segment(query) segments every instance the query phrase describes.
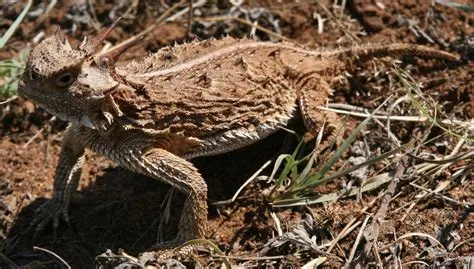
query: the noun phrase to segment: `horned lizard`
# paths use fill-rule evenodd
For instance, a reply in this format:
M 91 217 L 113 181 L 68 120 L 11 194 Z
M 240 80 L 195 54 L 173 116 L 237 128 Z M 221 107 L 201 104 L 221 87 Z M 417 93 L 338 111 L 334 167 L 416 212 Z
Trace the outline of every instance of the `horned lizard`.
M 326 115 L 317 108 L 324 105 L 329 96 L 332 78 L 352 68 L 354 62 L 385 56 L 411 55 L 450 61 L 456 61 L 458 57 L 450 53 L 422 46 L 409 44 L 395 44 L 385 45 L 371 44 L 341 49 L 314 51 L 287 42 L 273 43 L 226 37 L 219 40 L 210 40 L 166 47 L 147 57 L 123 65 L 115 63 L 123 48 L 98 57 L 97 51 L 113 27 L 101 31 L 95 38 L 85 40 L 74 50 L 66 40 L 62 41 L 59 34 L 46 38 L 31 51 L 19 90 L 21 94 L 34 100 L 52 114 L 70 123 L 64 135 L 60 157 L 56 172 L 52 199 L 42 205 L 32 223 L 38 231 L 51 221 L 56 228 L 61 218 L 69 222 L 68 207 L 71 194 L 77 188 L 84 160 L 84 152 L 87 147 L 128 169 L 170 184 L 187 195 L 175 240 L 159 245 L 166 248 L 175 246 L 184 241 L 205 236 L 207 219 L 207 185 L 196 168 L 189 160 L 195 157 L 220 154 L 246 146 L 264 138 L 287 124 L 290 119 L 300 114 L 307 129 L 309 140 L 317 133 Z M 333 115 L 331 123 L 338 122 Z

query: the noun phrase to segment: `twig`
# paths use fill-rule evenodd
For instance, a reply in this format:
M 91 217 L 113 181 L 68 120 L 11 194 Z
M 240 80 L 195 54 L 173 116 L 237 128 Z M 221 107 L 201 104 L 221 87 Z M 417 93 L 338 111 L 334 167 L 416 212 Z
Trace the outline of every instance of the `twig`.
M 92 15 L 92 23 L 90 23 L 92 26 L 97 31 L 99 31 L 101 27 L 101 25 L 96 14 L 94 6 L 91 0 L 87 0 L 87 6 L 89 7 L 91 15 Z
M 335 17 L 330 10 L 328 10 L 326 6 L 322 4 L 318 1 L 316 1 L 319 6 L 323 9 L 330 18 L 330 19 L 334 20 L 341 30 L 351 38 L 352 40 L 360 43 L 362 41 L 358 37 L 348 30 L 347 30 L 340 20 Z
M 34 25 L 35 25 L 34 27 L 35 29 L 39 29 L 47 18 L 49 17 L 49 14 L 54 7 L 57 3 L 59 1 L 55 0 L 51 0 L 53 1 L 50 1 L 46 8 L 44 12 L 41 16 L 39 16 Z
M 189 11 L 188 15 L 187 30 L 187 39 L 189 40 L 191 36 L 192 26 L 193 13 L 194 9 L 193 4 L 193 0 L 189 0 Z
M 346 0 L 342 0 L 342 2 L 340 6 L 341 6 L 339 17 L 340 18 L 344 17 L 343 16 L 346 5 Z
M 382 126 L 380 122 L 376 121 L 379 119 L 388 120 L 387 125 L 388 125 L 391 120 L 406 121 L 424 122 L 428 121 L 433 123 L 430 117 L 418 116 L 393 116 L 389 114 L 387 115 L 378 115 L 370 114 L 368 110 L 352 106 L 341 104 L 327 104 L 327 107 L 317 107 L 320 109 L 337 113 L 342 114 L 346 114 L 352 116 L 364 117 L 366 118 L 372 116 L 376 122 L 386 129 L 390 136 L 391 133 L 389 129 L 388 130 L 389 126 Z M 452 134 L 462 139 L 462 141 L 474 141 L 474 138 L 469 137 L 469 132 L 474 130 L 474 120 L 466 121 L 455 120 L 447 119 L 442 120 L 437 118 L 433 120 L 436 121 L 436 125 L 440 126 L 440 124 L 447 126 L 454 126 L 454 127 L 466 129 L 466 134 L 463 135 L 459 134 L 454 134 L 450 131 L 447 131 L 448 134 Z M 366 113 L 359 113 L 354 111 L 363 111 Z M 379 114 L 386 114 L 382 110 Z M 347 109 L 351 111 L 340 110 L 343 109 Z M 332 109 L 335 107 L 340 109 Z
M 318 13 L 315 14 L 316 18 L 318 27 L 317 26 L 318 32 L 318 34 L 322 34 L 324 31 L 324 20 L 320 14 Z
M 154 24 L 148 27 L 141 32 L 127 39 L 99 54 L 97 56 L 103 55 L 117 48 L 125 45 L 135 41 L 135 40 L 144 36 L 165 22 L 173 21 L 184 15 L 190 9 L 187 7 L 172 16 L 168 17 L 171 13 L 177 9 L 182 6 L 182 3 L 177 3 L 167 10 L 156 20 Z M 207 2 L 204 0 L 202 0 L 193 4 L 193 8 L 199 7 L 205 4 Z
M 44 163 L 46 168 L 49 168 L 49 157 L 50 152 L 51 140 L 50 136 L 47 136 L 47 139 L 45 149 L 45 154 Z
M 19 96 L 17 95 L 15 95 L 9 98 L 4 101 L 0 102 L 0 105 L 3 105 L 15 100 L 18 99 Z
M 420 186 L 414 183 L 411 182 L 408 184 L 416 188 L 417 188 L 434 195 L 442 199 L 453 203 L 460 206 L 465 207 L 469 207 L 473 205 L 468 203 L 463 203 L 451 198 L 441 194 L 436 191 Z M 427 197 L 425 196 L 427 195 L 423 195 L 423 198 Z
M 224 258 L 235 260 L 244 260 L 242 261 L 249 260 L 254 260 L 258 261 L 263 260 L 272 260 L 279 259 L 283 259 L 287 256 L 282 255 L 278 256 L 268 256 L 250 257 L 240 257 L 236 256 L 218 255 L 211 255 L 211 257 L 215 257 Z
M 458 248 L 463 245 L 467 243 L 474 243 L 474 238 L 470 238 L 461 242 L 452 248 L 454 249 L 451 250 L 451 254 L 452 253 Z
M 426 175 L 430 175 L 431 174 L 436 173 L 436 171 L 440 172 L 449 166 L 452 163 L 443 164 L 441 165 L 437 163 L 431 163 L 425 162 L 427 163 L 422 163 L 415 166 L 416 168 L 416 172 L 420 174 Z M 461 148 L 461 146 L 465 143 L 465 139 L 460 139 L 456 145 L 453 150 L 447 157 L 447 159 L 451 158 L 457 154 Z
M 430 265 L 427 263 L 423 261 L 410 261 L 408 262 L 402 263 L 403 268 L 405 268 L 406 265 L 411 265 L 418 264 L 422 265 L 426 268 L 430 268 Z M 416 268 L 423 268 L 421 267 L 413 267 Z M 412 267 L 407 267 L 410 268 L 414 268 Z
M 69 269 L 71 269 L 71 266 L 63 259 L 59 256 L 53 252 L 49 250 L 39 247 L 35 246 L 34 246 L 33 245 L 33 249 L 36 250 L 44 251 L 44 252 L 48 253 L 53 256 L 59 260 Z
M 408 153 L 409 156 L 414 158 L 419 161 L 432 164 L 438 164 L 438 165 L 451 163 L 460 161 L 471 158 L 471 155 L 474 155 L 474 151 L 469 151 L 471 152 L 460 153 L 462 154 L 452 157 L 451 157 L 440 159 L 427 159 L 419 157 L 410 153 Z
M 414 236 L 420 237 L 424 237 L 428 238 L 437 245 L 441 247 L 443 251 L 447 252 L 446 248 L 434 237 L 428 234 L 415 232 L 413 233 L 408 233 L 401 236 L 392 242 L 385 245 L 380 248 L 379 250 L 382 251 L 387 249 L 401 241 L 401 240 L 406 239 L 410 237 L 416 237 Z
M 343 229 L 331 243 L 331 244 L 327 250 L 327 251 L 325 252 L 330 253 L 337 243 L 354 229 L 362 223 L 361 221 L 357 221 L 357 218 L 353 218 Z
M 13 213 L 12 221 L 14 224 L 14 220 L 18 217 L 19 213 L 22 208 L 23 203 L 26 197 L 26 193 L 25 195 L 23 195 L 18 206 L 17 207 L 14 214 Z M 4 226 L 8 220 L 10 216 L 11 215 L 7 215 L 7 219 L 6 217 L 4 221 L 3 220 L 2 226 Z
M 411 122 L 424 122 L 431 119 L 424 116 L 394 116 L 382 115 L 387 112 L 379 111 L 381 112 L 371 116 L 374 118 L 386 120 L 393 120 Z M 369 117 L 371 113 L 366 110 L 368 112 L 361 113 L 353 111 L 347 111 L 338 109 L 330 108 L 335 106 L 337 104 L 328 104 L 328 107 L 318 106 L 318 109 L 331 112 L 353 116 L 360 117 Z M 474 120 L 466 121 L 445 119 L 443 120 L 435 120 L 438 122 L 445 125 L 456 125 L 462 127 L 473 129 L 474 127 Z M 346 106 L 342 104 L 338 104 L 339 107 L 344 107 Z M 353 106 L 348 106 L 346 107 L 351 108 Z M 467 136 L 464 138 L 469 139 Z M 381 115 L 379 114 L 384 113 Z
M 402 177 L 404 173 L 407 157 L 404 155 L 401 159 L 400 164 L 397 166 L 391 181 L 387 187 L 387 189 L 381 200 L 381 204 L 374 217 L 374 221 L 372 223 L 369 227 L 372 230 L 371 235 L 371 240 L 364 246 L 363 254 L 360 259 L 367 257 L 367 254 L 372 250 L 374 251 L 374 255 L 380 268 L 383 268 L 383 264 L 376 248 L 377 246 L 377 240 L 379 236 L 381 224 L 387 212 L 391 199 L 395 193 L 396 187 L 398 183 L 398 179 Z
M 283 234 L 283 232 L 281 228 L 281 224 L 279 219 L 277 215 L 273 212 L 274 211 L 270 212 L 270 214 L 275 223 L 275 224 L 277 231 L 278 236 L 282 236 Z
M 29 144 L 43 132 L 46 128 L 46 126 L 43 127 L 32 137 L 28 140 L 22 148 L 25 149 L 29 146 Z M 54 116 L 47 122 L 51 122 L 55 120 L 56 118 L 56 116 Z
M 420 94 L 421 90 L 420 87 L 415 81 L 413 77 L 406 71 L 402 69 L 394 64 L 392 69 L 400 80 L 407 94 L 410 98 L 415 108 L 419 110 L 421 115 L 427 117 L 429 121 L 447 133 L 448 133 L 461 139 L 467 140 L 473 142 L 474 139 L 468 137 L 468 135 L 464 136 L 460 134 L 456 133 L 445 127 L 441 124 L 436 117 L 436 115 L 432 116 L 429 112 L 427 107 L 419 101 L 417 97 L 424 97 Z M 473 130 L 474 126 L 471 119 L 471 124 L 465 127 L 469 130 Z
M 3 68 L 13 68 L 20 69 L 24 69 L 26 68 L 22 65 L 16 64 L 8 60 L 6 61 L 0 61 L 0 67 Z
M 43 127 L 38 131 L 37 131 L 35 135 L 28 140 L 27 143 L 24 144 L 22 148 L 25 149 L 30 145 L 28 144 L 32 144 L 30 143 L 39 136 L 45 129 L 45 127 Z
M 274 32 L 266 28 L 259 25 L 255 25 L 252 23 L 240 18 L 232 16 L 219 16 L 217 17 L 209 17 L 199 18 L 200 20 L 207 21 L 219 21 L 234 20 L 240 23 L 247 25 L 251 27 L 254 27 L 259 30 L 265 33 L 278 38 L 289 42 L 296 43 L 296 42 L 284 36 Z
M 371 218 L 369 217 L 371 216 L 367 215 L 363 222 L 358 235 L 353 245 L 353 247 L 351 250 L 349 257 L 347 261 L 346 266 L 351 267 L 349 266 L 353 259 L 356 251 L 361 239 L 368 221 Z
M 172 201 L 175 189 L 173 186 L 172 188 L 170 188 L 163 200 L 161 205 L 160 206 L 160 211 L 163 212 L 162 216 L 160 219 L 157 234 L 157 242 L 161 242 L 164 241 L 163 238 L 163 234 L 164 224 L 169 222 L 169 221 L 171 214 L 170 215 Z
M 174 21 L 186 14 L 189 10 L 189 6 L 188 6 L 175 14 L 171 16 L 165 20 L 166 22 L 170 21 Z M 193 4 L 193 6 L 191 7 L 195 8 L 200 7 L 207 3 L 207 0 L 201 0 Z
M 271 164 L 271 161 L 269 160 L 261 167 L 248 179 L 244 183 L 235 193 L 232 198 L 227 200 L 222 201 L 218 201 L 213 203 L 210 203 L 215 206 L 220 205 L 225 205 L 234 202 L 242 190 L 260 174 L 267 166 Z

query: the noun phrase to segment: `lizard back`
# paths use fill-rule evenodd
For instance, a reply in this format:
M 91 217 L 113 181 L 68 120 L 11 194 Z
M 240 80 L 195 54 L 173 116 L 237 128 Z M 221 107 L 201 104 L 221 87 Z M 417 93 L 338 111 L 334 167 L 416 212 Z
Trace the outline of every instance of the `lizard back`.
M 182 133 L 189 137 L 205 138 L 223 132 L 240 128 L 253 130 L 262 123 L 284 121 L 292 116 L 296 103 L 297 94 L 288 78 L 289 74 L 288 66 L 280 57 L 280 50 L 290 49 L 283 43 L 270 43 L 258 42 L 246 39 L 240 40 L 226 38 L 219 40 L 210 40 L 165 48 L 141 61 L 133 62 L 125 66 L 117 68 L 117 73 L 122 75 L 136 90 L 135 92 L 117 92 L 114 96 L 114 100 L 123 112 L 142 128 L 161 130 L 168 130 L 173 133 Z M 300 58 L 305 51 L 298 52 Z

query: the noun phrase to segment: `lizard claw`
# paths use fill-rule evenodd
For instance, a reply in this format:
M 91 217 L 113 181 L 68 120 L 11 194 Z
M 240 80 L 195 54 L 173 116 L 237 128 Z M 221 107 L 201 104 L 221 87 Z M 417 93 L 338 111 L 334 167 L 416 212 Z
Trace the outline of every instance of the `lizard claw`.
M 54 235 L 55 235 L 60 222 L 61 218 L 67 223 L 69 223 L 68 206 L 65 202 L 53 198 L 42 205 L 35 211 L 35 217 L 29 226 L 29 229 L 32 228 L 34 229 L 34 233 L 36 234 L 44 229 L 47 224 L 51 221 L 53 225 Z

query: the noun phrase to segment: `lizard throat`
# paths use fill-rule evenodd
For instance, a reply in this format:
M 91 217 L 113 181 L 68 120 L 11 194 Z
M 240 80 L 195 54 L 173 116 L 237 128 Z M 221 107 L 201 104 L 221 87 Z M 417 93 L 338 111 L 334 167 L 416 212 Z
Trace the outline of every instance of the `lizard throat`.
M 43 108 L 49 113 L 57 117 L 61 120 L 63 121 L 67 121 L 75 125 L 78 125 L 83 126 L 90 129 L 96 129 L 95 125 L 91 119 L 92 118 L 87 115 L 69 115 L 65 113 L 56 111 L 55 109 L 40 104 L 39 106 Z

